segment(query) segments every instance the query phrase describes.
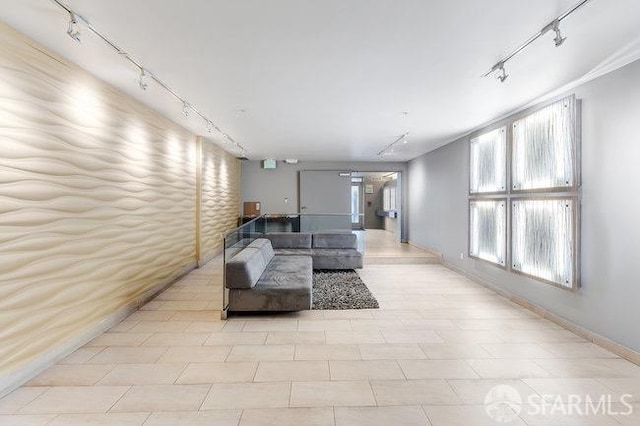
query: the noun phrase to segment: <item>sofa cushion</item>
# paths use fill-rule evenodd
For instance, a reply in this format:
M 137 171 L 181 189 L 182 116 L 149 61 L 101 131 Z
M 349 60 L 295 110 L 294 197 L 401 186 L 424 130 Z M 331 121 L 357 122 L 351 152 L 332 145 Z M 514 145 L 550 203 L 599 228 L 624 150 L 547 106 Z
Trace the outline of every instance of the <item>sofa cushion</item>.
M 307 233 L 281 232 L 276 232 L 274 233 L 269 233 L 265 234 L 265 238 L 270 239 L 273 249 L 298 249 L 311 248 L 311 243 L 312 239 L 311 234 Z
M 264 238 L 259 238 L 250 243 L 247 247 L 250 248 L 255 248 L 259 250 L 263 258 L 264 262 L 268 265 L 271 261 L 274 258 L 275 254 L 270 241 Z
M 351 233 L 318 233 L 313 235 L 313 248 L 318 248 L 327 249 L 331 248 L 342 249 L 357 249 L 357 238 L 355 234 Z
M 363 267 L 363 258 L 361 253 L 354 249 L 312 249 L 313 269 L 329 269 L 333 270 L 352 269 L 358 269 Z
M 311 259 L 309 256 L 285 256 L 275 258 L 260 278 L 257 285 L 266 285 L 284 288 L 296 288 L 301 285 L 306 285 L 312 276 Z
M 231 258 L 225 265 L 226 271 L 225 283 L 227 288 L 244 289 L 248 289 L 255 286 L 263 273 L 268 264 L 264 254 L 260 249 L 247 247 Z
M 229 310 L 234 311 L 296 311 L 310 309 L 312 304 L 312 259 L 307 256 L 283 256 L 274 258 L 255 287 L 247 290 L 231 289 L 229 293 Z
M 305 249 L 274 249 L 275 255 L 278 256 L 311 256 L 312 254 L 312 249 L 308 248 L 303 248 Z

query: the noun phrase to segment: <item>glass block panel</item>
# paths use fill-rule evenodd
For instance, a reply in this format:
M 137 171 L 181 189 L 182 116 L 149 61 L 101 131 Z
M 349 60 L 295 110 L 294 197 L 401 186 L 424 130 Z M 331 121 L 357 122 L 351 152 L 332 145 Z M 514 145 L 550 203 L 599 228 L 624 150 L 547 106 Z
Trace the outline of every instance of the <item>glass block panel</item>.
M 573 186 L 575 178 L 574 174 L 576 137 L 575 132 L 576 113 L 575 100 L 572 96 L 552 104 L 524 118 L 513 123 L 512 182 L 513 190 L 547 189 Z
M 573 251 L 574 233 L 573 213 L 574 205 L 572 200 L 547 199 L 549 200 L 518 200 L 512 201 L 512 269 L 569 288 L 573 286 L 574 255 Z
M 473 138 L 470 142 L 470 193 L 482 193 L 501 192 L 506 190 L 506 129 L 503 127 Z
M 392 210 L 396 210 L 397 206 L 396 201 L 396 189 L 397 188 L 394 187 L 390 188 L 390 202 L 389 209 Z
M 390 189 L 389 187 L 385 187 L 383 191 L 383 209 L 384 211 L 388 211 L 391 210 L 390 205 Z
M 501 265 L 505 265 L 505 250 L 506 242 L 505 238 L 506 226 L 506 204 L 505 200 L 470 201 L 470 255 L 491 262 Z

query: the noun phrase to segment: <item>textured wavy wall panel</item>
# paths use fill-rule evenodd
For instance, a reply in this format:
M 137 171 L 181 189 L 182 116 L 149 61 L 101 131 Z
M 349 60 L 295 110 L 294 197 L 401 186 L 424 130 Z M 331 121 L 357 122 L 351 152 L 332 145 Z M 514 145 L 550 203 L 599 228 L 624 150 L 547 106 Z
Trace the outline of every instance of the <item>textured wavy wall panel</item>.
M 195 262 L 195 136 L 122 94 L 73 65 L 47 54 L 6 25 L 0 26 L 0 377 L 27 364 L 56 346 L 81 334 L 159 283 L 172 279 Z
M 206 260 L 222 251 L 223 233 L 236 227 L 240 201 L 240 179 L 241 173 L 240 160 L 213 144 L 203 140 L 202 149 L 202 170 L 201 219 L 201 257 Z

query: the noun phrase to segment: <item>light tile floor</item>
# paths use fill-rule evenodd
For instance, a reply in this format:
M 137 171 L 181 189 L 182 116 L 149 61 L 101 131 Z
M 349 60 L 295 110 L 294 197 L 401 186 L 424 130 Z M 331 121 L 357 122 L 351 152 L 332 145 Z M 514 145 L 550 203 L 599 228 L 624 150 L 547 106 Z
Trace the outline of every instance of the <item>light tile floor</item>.
M 440 263 L 440 258 L 436 254 L 429 251 L 423 250 L 406 243 L 401 243 L 396 240 L 395 234 L 385 230 L 371 229 L 364 231 L 355 231 L 361 241 L 358 243 L 364 246 L 364 264 L 433 264 Z
M 0 401 L 0 425 L 364 425 L 496 425 L 486 412 L 485 397 L 494 386 L 510 386 L 523 401 L 501 411 L 501 415 L 514 418 L 508 425 L 640 425 L 640 368 L 524 309 L 440 265 L 368 265 L 358 272 L 380 302 L 379 310 L 343 311 L 309 311 L 289 314 L 231 317 L 227 322 L 218 319 L 215 283 L 219 278 L 219 266 L 210 266 L 191 273 L 131 316 Z M 583 415 L 584 405 L 571 407 L 570 398 L 591 398 L 596 404 L 601 396 L 612 396 L 612 413 Z

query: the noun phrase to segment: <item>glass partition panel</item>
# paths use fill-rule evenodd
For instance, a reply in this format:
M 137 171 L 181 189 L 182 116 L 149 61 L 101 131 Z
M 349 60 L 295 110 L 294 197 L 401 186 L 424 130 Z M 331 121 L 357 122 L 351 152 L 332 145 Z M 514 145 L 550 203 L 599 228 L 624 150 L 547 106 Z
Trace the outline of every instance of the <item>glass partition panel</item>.
M 574 202 L 570 199 L 548 199 L 544 200 L 513 200 L 512 205 L 512 268 L 516 271 L 551 282 L 560 286 L 569 288 L 573 287 L 574 255 Z
M 351 232 L 352 228 L 351 219 L 351 215 L 347 214 L 310 214 L 306 215 L 300 215 L 300 232 Z
M 505 126 L 471 139 L 470 144 L 470 193 L 483 193 L 502 192 L 506 190 L 506 132 Z
M 505 265 L 506 235 L 506 200 L 483 200 L 483 201 L 470 201 L 470 256 L 476 257 L 487 261 L 501 265 Z
M 300 232 L 300 216 L 297 214 L 284 214 L 280 215 L 265 215 L 265 232 Z
M 513 123 L 512 183 L 513 190 L 534 190 L 573 187 L 575 180 L 576 126 L 576 104 L 574 96 L 556 102 Z

